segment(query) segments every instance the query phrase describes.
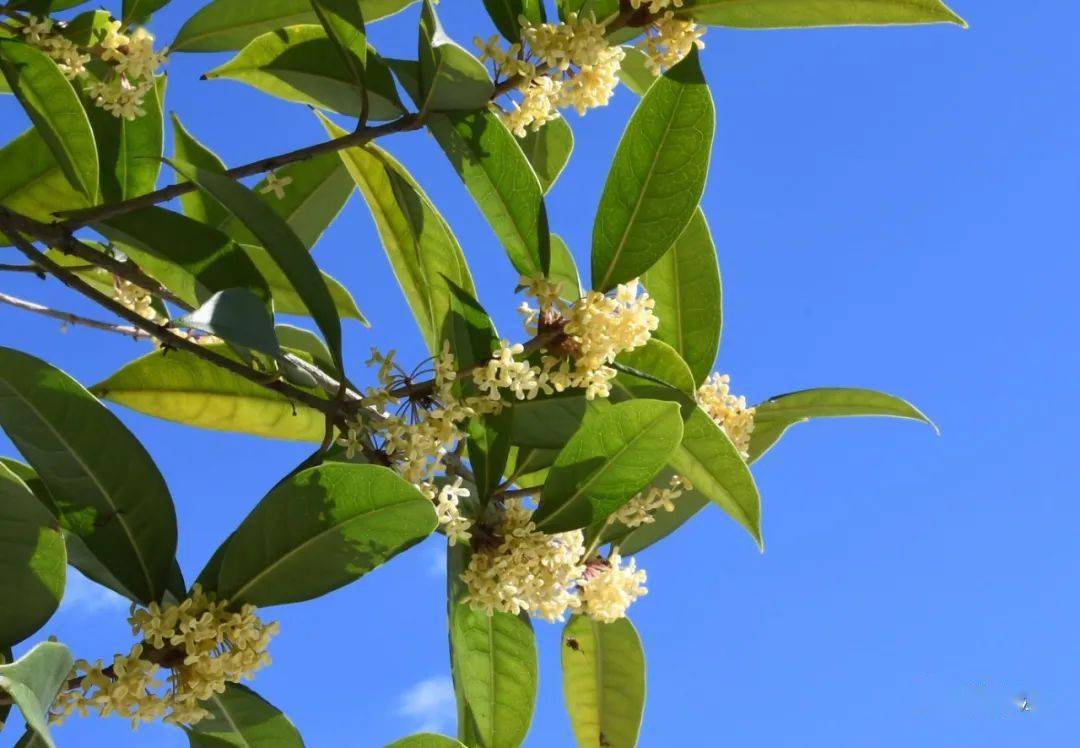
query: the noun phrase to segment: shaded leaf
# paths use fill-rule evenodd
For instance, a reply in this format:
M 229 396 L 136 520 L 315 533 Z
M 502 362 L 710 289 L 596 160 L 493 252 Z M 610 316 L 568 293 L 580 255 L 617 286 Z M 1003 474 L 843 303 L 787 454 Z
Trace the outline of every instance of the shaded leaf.
M 632 623 L 626 617 L 611 623 L 602 623 L 585 616 L 574 616 L 563 629 L 561 653 L 564 698 L 578 746 L 608 746 L 612 748 L 634 748 L 637 744 L 644 707 L 646 688 L 644 651 L 639 637 Z
M 185 727 L 191 748 L 303 748 L 304 743 L 295 725 L 279 710 L 246 686 L 228 682 L 223 693 L 213 695 L 199 704 L 210 712 L 210 716 L 193 725 Z
M 126 23 L 144 24 L 150 17 L 153 13 L 167 5 L 172 0 L 123 0 L 122 11 L 122 19 Z
M 350 51 L 352 66 L 365 69 L 366 89 L 359 86 L 347 66 L 342 65 L 335 45 L 320 25 L 296 25 L 274 30 L 255 39 L 229 61 L 205 74 L 207 79 L 226 78 L 241 81 L 271 95 L 290 101 L 305 103 L 322 109 L 358 117 L 362 114 L 364 95 L 368 97 L 369 107 L 368 118 L 372 120 L 390 120 L 404 113 L 389 71 L 373 49 L 367 49 L 364 61 Z
M 324 279 L 305 247 L 285 221 L 247 188 L 223 175 L 186 163 L 170 162 L 177 171 L 198 185 L 200 189 L 216 200 L 247 227 L 290 280 L 325 338 L 340 372 L 344 370 L 342 358 L 340 320 L 332 297 Z
M 273 316 L 266 309 L 265 301 L 245 288 L 232 288 L 217 292 L 199 307 L 173 322 L 176 326 L 192 328 L 212 334 L 234 344 L 275 357 L 282 353 L 275 333 Z
M 0 462 L 0 597 L 11 605 L 0 618 L 0 649 L 4 649 L 25 639 L 39 629 L 55 612 L 63 595 L 67 557 L 64 540 L 51 513 L 45 508 L 24 481 Z
M 577 266 L 573 257 L 566 243 L 559 235 L 551 234 L 551 265 L 548 277 L 551 281 L 561 283 L 560 295 L 571 303 L 584 295 Z
M 97 199 L 99 174 L 98 154 L 88 117 L 72 85 L 49 56 L 31 45 L 13 40 L 0 39 L 0 71 L 72 186 L 92 202 Z
M 242 522 L 228 542 L 218 575 L 218 594 L 235 603 L 247 602 L 261 607 L 313 599 L 355 580 L 432 533 L 438 523 L 432 502 L 388 468 L 379 466 L 330 463 L 297 473 L 275 487 Z
M 22 657 L 10 664 L 0 665 L 0 692 L 6 692 L 20 709 L 29 729 L 37 733 L 48 748 L 55 748 L 48 729 L 48 711 L 59 690 L 65 682 L 73 666 L 73 659 L 67 647 L 57 642 L 43 642 L 36 645 Z
M 939 0 L 816 0 L 810 3 L 803 0 L 745 0 L 736 3 L 729 0 L 687 0 L 677 15 L 691 18 L 700 24 L 757 29 L 828 26 L 951 23 L 965 27 L 967 23 Z
M 172 116 L 173 134 L 173 157 L 209 171 L 222 172 L 226 171 L 226 165 L 215 153 L 189 133 L 174 112 Z M 228 211 L 214 200 L 198 189 L 179 196 L 183 213 L 194 220 L 215 227 L 222 225 L 231 217 Z M 177 182 L 186 181 L 177 176 Z
M 592 254 L 592 285 L 603 292 L 641 275 L 667 252 L 683 232 L 693 216 L 703 192 L 708 169 L 715 119 L 712 98 L 703 76 L 696 51 L 692 51 L 683 61 L 670 70 L 646 93 L 624 131 L 603 191 L 594 224 Z
M 270 293 L 274 301 L 275 311 L 280 314 L 310 316 L 310 312 L 298 290 L 288 275 L 275 261 L 263 247 L 254 245 L 242 245 L 243 250 L 268 284 Z M 323 280 L 339 317 L 359 320 L 365 327 L 370 325 L 349 291 L 338 281 L 327 274 L 320 271 Z
M 684 231 L 669 250 L 643 275 L 641 280 L 655 303 L 654 311 L 661 322 L 652 337 L 670 345 L 684 358 L 693 374 L 694 382 L 700 384 L 709 376 L 716 358 L 722 326 L 722 289 L 715 247 L 704 214 L 699 208 Z
M 598 414 L 586 417 L 580 428 L 561 451 L 550 471 L 533 518 L 537 528 L 549 533 L 563 532 L 588 526 L 605 519 L 650 482 L 666 463 L 682 439 L 683 425 L 677 404 L 657 401 L 637 400 L 616 405 Z
M 494 86 L 483 63 L 447 36 L 443 30 L 431 0 L 423 0 L 419 38 L 419 99 L 416 103 L 421 113 L 444 111 L 470 111 L 486 107 L 494 91 Z
M 921 421 L 937 430 L 932 421 L 911 404 L 895 396 L 867 389 L 853 388 L 821 388 L 801 391 L 775 397 L 755 406 L 754 426 L 749 447 L 750 461 L 756 460 L 773 446 L 787 429 L 795 424 L 815 418 L 874 416 L 892 417 Z
M 550 238 L 547 214 L 540 183 L 514 136 L 495 113 L 485 109 L 467 114 L 438 114 L 428 118 L 427 125 L 495 232 L 518 273 L 523 275 L 546 274 L 550 264 Z
M 476 292 L 464 255 L 450 228 L 419 186 L 396 160 L 373 144 L 341 150 L 341 157 L 368 204 L 390 263 L 431 353 L 439 353 L 444 322 L 452 309 L 455 297 L 448 280 L 475 298 Z M 328 133 L 336 137 L 343 132 L 332 123 L 325 121 Z
M 163 105 L 167 78 L 162 75 L 145 95 L 143 106 L 145 114 L 133 120 L 117 117 L 94 105 L 86 98 L 85 105 L 95 137 L 101 165 L 100 182 L 100 194 L 103 202 L 118 202 L 151 192 L 156 188 L 164 145 L 164 124 Z
M 560 117 L 545 124 L 538 131 L 529 130 L 524 138 L 518 139 L 518 143 L 536 174 L 545 193 L 550 190 L 568 163 L 574 144 L 573 130 L 564 118 Z
M 325 416 L 318 410 L 289 400 L 285 397 L 203 360 L 185 351 L 156 351 L 127 364 L 107 379 L 93 386 L 92 390 L 98 396 L 148 415 L 201 428 L 252 434 L 268 438 L 320 442 L 325 434 Z M 227 356 L 232 355 L 223 345 L 207 345 L 208 349 Z
M 170 48 L 175 52 L 213 52 L 239 49 L 260 35 L 284 27 L 299 24 L 315 24 L 319 21 L 311 7 L 310 0 L 260 0 L 256 3 L 249 0 L 214 0 L 201 9 L 184 24 Z M 398 12 L 418 0 L 358 0 L 365 20 L 369 23 Z
M 510 442 L 509 411 L 505 411 L 499 414 L 490 414 L 473 418 L 469 421 L 467 447 L 469 462 L 475 477 L 481 505 L 485 507 L 492 493 L 501 481 L 506 467 L 511 446 Z
M 176 542 L 176 515 L 166 484 L 144 448 L 113 414 L 68 375 L 40 360 L 15 350 L 0 347 L 0 425 L 45 484 L 54 500 L 64 528 L 80 536 L 99 561 L 143 603 L 162 599 L 173 564 Z
M 451 280 L 443 276 L 442 280 L 451 292 L 450 310 L 443 326 L 443 340 L 448 344 L 450 352 L 454 355 L 456 368 L 461 371 L 487 362 L 496 346 L 498 338 L 493 322 L 478 301 L 466 290 L 458 286 Z
M 537 652 L 534 634 L 528 620 L 497 611 L 493 615 L 473 610 L 465 604 L 456 604 L 453 608 L 450 622 L 453 665 L 456 679 L 463 691 L 480 744 L 487 748 L 514 748 L 522 743 L 527 733 L 535 708 L 538 678 Z
M 356 0 L 311 0 L 311 5 L 328 38 L 332 41 L 341 61 L 348 69 L 353 81 L 361 91 L 361 118 L 366 119 L 368 104 L 365 66 L 368 46 L 364 21 L 359 4 Z

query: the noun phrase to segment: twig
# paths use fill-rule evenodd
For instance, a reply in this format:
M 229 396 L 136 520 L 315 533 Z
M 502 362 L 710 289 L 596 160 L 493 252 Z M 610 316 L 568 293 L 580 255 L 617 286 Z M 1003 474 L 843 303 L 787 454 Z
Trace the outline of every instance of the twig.
M 138 328 L 131 326 L 125 326 L 80 316 L 73 313 L 57 310 L 0 292 L 0 302 L 29 312 L 60 320 L 66 324 L 77 325 L 119 334 L 138 340 L 153 339 L 152 335 Z
M 0 263 L 0 271 L 5 272 L 28 273 L 32 273 L 37 275 L 42 279 L 46 278 L 44 271 L 36 265 L 30 264 L 26 265 L 6 264 Z

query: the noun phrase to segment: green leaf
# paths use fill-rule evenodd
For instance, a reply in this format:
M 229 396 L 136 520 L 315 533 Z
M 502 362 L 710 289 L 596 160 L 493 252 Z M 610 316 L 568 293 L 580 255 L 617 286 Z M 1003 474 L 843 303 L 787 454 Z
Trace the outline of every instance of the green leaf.
M 95 228 L 115 243 L 144 271 L 159 281 L 190 306 L 197 307 L 210 299 L 215 293 L 231 288 L 246 288 L 266 303 L 271 298 L 271 292 L 259 270 L 237 243 L 222 233 L 192 218 L 155 206 L 151 206 L 93 224 Z
M 325 338 L 340 372 L 345 370 L 342 358 L 340 320 L 332 297 L 326 283 L 304 245 L 284 220 L 246 187 L 223 175 L 183 162 L 170 162 L 174 169 L 198 185 L 200 189 L 216 200 L 247 227 L 290 280 Z
M 434 355 L 440 351 L 445 320 L 452 310 L 455 296 L 449 281 L 475 298 L 476 291 L 462 250 L 446 222 L 431 203 L 424 192 L 403 167 L 387 153 L 372 144 L 341 150 L 341 156 L 364 197 L 373 216 L 384 248 L 430 352 Z M 328 121 L 324 121 L 329 135 L 336 137 L 344 132 Z
M 428 536 L 438 525 L 433 505 L 420 492 L 389 469 L 380 466 L 330 463 L 297 473 L 275 487 L 242 522 L 228 542 L 218 576 L 220 595 L 236 604 L 247 602 L 261 607 L 313 599 L 352 582 Z
M 619 79 L 636 95 L 643 96 L 650 87 L 659 77 L 653 73 L 648 64 L 650 58 L 642 49 L 630 45 L 623 45 L 624 56 L 620 64 L 620 69 L 618 73 Z
M 0 39 L 0 71 L 48 147 L 71 185 L 92 202 L 97 199 L 99 174 L 98 154 L 88 117 L 72 85 L 49 56 L 36 48 L 19 41 Z
M 611 623 L 601 623 L 585 616 L 574 616 L 563 629 L 561 654 L 564 698 L 578 746 L 609 746 L 613 748 L 634 748 L 637 744 L 646 695 L 645 658 L 640 638 L 629 619 L 623 618 Z
M 586 417 L 581 426 L 559 454 L 548 476 L 534 518 L 537 527 L 550 534 L 586 527 L 605 519 L 653 479 L 679 445 L 683 432 L 683 425 L 677 404 L 645 400 L 637 400 L 616 405 L 599 414 Z
M 631 351 L 618 354 L 614 368 L 678 391 L 694 399 L 697 386 L 687 364 L 673 347 L 653 337 L 646 344 Z
M 36 129 L 30 129 L 0 149 L 0 204 L 9 209 L 36 220 L 50 222 L 54 220 L 53 212 L 82 209 L 89 206 L 87 198 L 72 187 L 57 163 L 49 148 Z M 8 242 L 0 233 L 0 242 Z
M 122 18 L 125 23 L 143 24 L 147 21 L 153 13 L 167 5 L 172 0 L 123 0 L 122 9 Z
M 173 132 L 173 157 L 182 161 L 193 164 L 208 171 L 223 172 L 227 169 L 224 162 L 210 149 L 191 135 L 181 122 L 175 112 L 172 116 Z M 183 213 L 194 220 L 215 227 L 220 226 L 232 217 L 222 206 L 199 190 L 194 190 L 179 196 Z M 177 175 L 177 182 L 185 181 Z
M 292 722 L 278 709 L 247 687 L 234 683 L 227 683 L 223 692 L 198 703 L 210 712 L 210 716 L 193 725 L 184 728 L 189 740 L 189 748 L 303 748 L 304 744 L 299 732 Z
M 801 391 L 775 397 L 755 406 L 754 426 L 749 447 L 750 461 L 756 460 L 773 446 L 788 428 L 795 424 L 814 418 L 873 416 L 893 417 L 921 421 L 938 430 L 934 423 L 911 404 L 895 396 L 867 389 L 851 388 L 821 388 Z
M 12 349 L 0 347 L 0 425 L 43 481 L 56 502 L 63 528 L 80 536 L 97 558 L 144 604 L 162 599 L 172 567 L 176 545 L 176 515 L 167 486 L 145 449 L 113 414 L 72 378 L 43 361 Z
M 476 484 L 482 505 L 486 505 L 491 495 L 502 479 L 511 448 L 509 423 L 510 417 L 509 410 L 497 415 L 487 415 L 469 420 L 467 446 L 469 462 L 476 480 Z
M 12 663 L 0 666 L 0 692 L 6 692 L 20 709 L 29 729 L 39 734 L 49 748 L 55 748 L 48 729 L 48 711 L 57 694 L 67 679 L 73 667 L 73 659 L 67 647 L 55 642 L 43 642 L 36 645 L 22 657 Z
M 353 81 L 361 91 L 361 120 L 366 120 L 367 98 L 367 88 L 365 66 L 368 46 L 364 21 L 359 4 L 356 0 L 311 0 L 311 5 L 327 36 L 333 43 L 341 61 L 348 69 Z
M 683 233 L 674 244 L 642 277 L 645 287 L 655 302 L 655 312 L 660 321 L 658 329 L 653 333 L 654 339 L 670 344 L 688 363 L 696 383 L 704 382 L 711 371 L 718 351 L 722 324 L 722 291 L 715 247 L 703 212 L 699 207 Z
M 619 10 L 619 0 L 556 0 L 560 19 L 565 20 L 570 13 L 591 14 L 598 20 L 605 19 Z
M 579 273 L 574 258 L 565 242 L 559 235 L 551 234 L 551 266 L 548 277 L 551 281 L 561 283 L 560 293 L 563 299 L 573 302 L 584 295 L 581 285 Z
M 174 322 L 176 326 L 197 329 L 214 335 L 234 344 L 275 357 L 281 355 L 281 349 L 275 334 L 273 317 L 268 311 L 264 300 L 249 290 L 242 288 L 230 288 L 216 293 L 198 308 Z
M 0 619 L 0 650 L 22 641 L 39 629 L 55 612 L 63 595 L 67 557 L 64 540 L 51 513 L 45 508 L 24 481 L 4 465 L 0 463 L 0 599 L 10 602 L 10 607 Z
M 450 310 L 443 326 L 442 337 L 455 357 L 455 366 L 460 371 L 488 362 L 499 338 L 492 321 L 478 301 L 469 292 L 453 283 L 453 281 L 442 276 L 443 281 L 451 292 Z
M 715 120 L 712 98 L 703 76 L 696 51 L 692 51 L 683 61 L 670 70 L 648 90 L 629 122 L 618 147 L 599 205 L 593 231 L 592 280 L 594 289 L 606 291 L 645 272 L 671 248 L 692 218 L 702 195 L 707 174 Z
M 579 390 L 574 390 L 547 397 L 538 397 L 532 400 L 512 402 L 512 443 L 519 446 L 548 449 L 561 449 L 578 428 L 588 409 L 588 403 L 583 392 Z
M 157 78 L 156 83 L 145 95 L 143 107 L 145 114 L 132 120 L 117 117 L 94 105 L 86 98 L 84 102 L 96 140 L 101 165 L 100 190 L 102 202 L 118 202 L 151 192 L 156 188 L 164 145 L 164 124 L 163 105 L 167 78 L 163 75 Z
M 278 29 L 256 38 L 233 58 L 205 75 L 207 79 L 228 78 L 243 82 L 271 95 L 290 101 L 305 103 L 322 109 L 358 117 L 363 113 L 363 101 L 366 92 L 370 108 L 368 118 L 372 120 L 390 120 L 404 113 L 389 71 L 373 49 L 367 48 L 366 59 L 363 63 L 355 53 L 349 52 L 352 65 L 365 68 L 366 89 L 358 85 L 346 66 L 342 65 L 334 44 L 319 25 L 297 25 Z
M 431 0 L 424 0 L 419 33 L 419 90 L 420 100 L 416 102 L 420 113 L 444 111 L 470 111 L 486 107 L 495 89 L 484 64 L 447 36 L 443 30 Z
M 31 730 L 27 730 L 15 744 L 15 748 L 47 748 L 50 744 L 37 733 Z
M 700 24 L 756 29 L 835 26 L 952 23 L 966 28 L 966 22 L 939 0 L 816 0 L 810 3 L 803 0 L 743 0 L 739 3 L 728 0 L 687 0 L 681 9 L 676 11 L 678 15 L 691 18 Z
M 214 0 L 201 9 L 185 23 L 171 47 L 173 52 L 214 52 L 240 49 L 260 35 L 284 27 L 299 24 L 315 24 L 319 21 L 308 0 L 260 0 L 256 3 L 249 0 Z M 396 13 L 412 4 L 417 0 L 359 0 L 363 17 L 368 23 Z
M 242 245 L 243 250 L 264 278 L 274 299 L 275 311 L 280 314 L 310 316 L 310 312 L 297 288 L 290 278 L 275 261 L 266 250 L 259 246 L 251 245 Z M 325 273 L 320 273 L 340 318 L 357 319 L 366 326 L 370 326 L 350 292 L 338 281 Z
M 325 416 L 319 411 L 286 398 L 184 351 L 156 351 L 127 364 L 107 379 L 93 386 L 92 391 L 100 397 L 152 416 L 200 428 L 236 432 L 277 439 L 320 442 L 325 434 Z M 223 345 L 207 345 L 208 349 L 227 356 L 232 355 Z
M 495 232 L 517 272 L 522 275 L 546 274 L 550 264 L 550 238 L 547 214 L 540 183 L 514 136 L 493 112 L 486 109 L 466 114 L 437 114 L 428 118 L 428 126 Z
M 315 246 L 321 236 L 345 206 L 355 187 L 339 156 L 333 152 L 281 167 L 274 174 L 279 181 L 288 183 L 280 199 L 270 190 L 265 179 L 255 187 L 255 191 L 274 211 L 280 215 L 309 249 Z M 242 244 L 257 244 L 257 239 L 231 214 L 218 228 Z
M 332 357 L 324 342 L 315 334 L 309 330 L 291 325 L 285 324 L 277 324 L 275 328 L 278 340 L 283 347 L 307 353 L 315 364 L 321 368 L 328 371 L 333 369 Z
M 528 130 L 526 136 L 517 141 L 540 181 L 544 194 L 550 190 L 568 163 L 574 144 L 573 130 L 564 118 L 560 117 L 549 122 L 536 131 Z
M 398 740 L 386 745 L 385 748 L 465 748 L 465 745 L 457 740 L 446 736 L 432 733 L 419 733 Z
M 486 612 L 472 610 L 467 604 L 456 604 L 452 609 L 450 626 L 452 653 L 455 676 L 462 689 L 482 746 L 486 748 L 517 748 L 525 738 L 535 709 L 538 679 L 537 649 L 533 629 L 527 620 L 500 611 L 488 616 Z

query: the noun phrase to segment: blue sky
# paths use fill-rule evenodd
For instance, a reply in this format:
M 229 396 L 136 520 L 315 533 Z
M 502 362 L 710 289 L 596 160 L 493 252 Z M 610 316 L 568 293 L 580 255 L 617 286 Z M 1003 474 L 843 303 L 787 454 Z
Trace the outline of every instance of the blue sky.
M 1075 533 L 1080 511 L 1064 469 L 1074 457 L 1073 414 L 1078 381 L 1075 228 L 1080 155 L 1077 10 L 1041 0 L 1021 4 L 992 1 L 954 6 L 972 25 L 967 32 L 950 27 L 772 32 L 708 31 L 703 62 L 718 105 L 718 127 L 704 207 L 716 239 L 724 281 L 725 327 L 718 365 L 752 401 L 810 386 L 855 384 L 905 395 L 939 423 L 941 436 L 915 423 L 848 420 L 799 426 L 754 468 L 764 499 L 764 555 L 718 510 L 706 511 L 667 542 L 640 555 L 651 593 L 631 610 L 647 648 L 650 679 L 642 746 L 688 745 L 999 747 L 1066 744 L 1080 729 L 1076 590 L 1080 579 Z M 253 686 L 295 720 L 310 746 L 377 746 L 424 726 L 451 731 L 440 539 L 434 538 L 359 582 L 312 603 L 266 611 L 283 622 L 272 665 Z M 181 564 L 189 577 L 267 489 L 305 454 L 308 447 L 186 428 L 118 410 L 159 463 L 179 507 Z M 171 61 L 168 107 L 232 165 L 319 140 L 321 130 L 306 108 L 268 98 L 237 83 L 198 81 L 222 56 L 181 54 Z M 347 323 L 346 353 L 358 370 L 371 344 L 399 349 L 405 361 L 421 357 L 421 340 L 398 291 L 363 202 L 355 197 L 315 251 L 321 263 L 352 290 L 374 329 Z M 503 331 L 516 331 L 514 277 L 496 240 L 432 139 L 417 132 L 381 141 L 409 167 L 453 225 L 471 262 L 482 300 Z M 620 132 L 637 99 L 623 90 L 609 108 L 570 119 L 578 141 L 573 160 L 548 200 L 553 224 L 586 268 L 593 213 Z M 0 343 L 30 351 L 91 384 L 146 350 L 134 342 L 79 328 L 62 334 L 54 322 L 0 306 Z M 130 646 L 122 608 L 74 578 L 62 608 L 41 634 L 54 633 L 84 657 L 102 656 Z M 571 745 L 558 668 L 558 627 L 540 623 L 541 691 L 530 747 Z M 183 746 L 182 733 L 160 725 L 131 731 L 116 718 L 75 720 L 56 731 L 61 745 Z M 94 311 L 55 283 L 15 275 L 0 279 L 3 291 L 75 311 Z M 414 48 L 416 8 L 371 30 L 384 52 L 407 56 Z M 453 0 L 440 6 L 449 33 L 467 42 L 483 19 L 480 0 Z M 198 4 L 177 0 L 152 23 L 159 39 L 169 39 Z M 14 101 L 0 99 L 0 135 L 6 141 L 26 126 Z M 1020 715 L 1011 700 L 1029 692 L 1036 711 Z M 0 453 L 15 453 L 1 436 Z

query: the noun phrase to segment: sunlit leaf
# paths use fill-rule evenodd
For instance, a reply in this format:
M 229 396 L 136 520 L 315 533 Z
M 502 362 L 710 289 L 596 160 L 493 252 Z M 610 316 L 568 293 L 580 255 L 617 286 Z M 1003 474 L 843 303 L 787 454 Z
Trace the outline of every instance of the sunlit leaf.
M 545 193 L 550 190 L 567 165 L 574 146 L 574 138 L 572 129 L 563 116 L 545 124 L 538 131 L 529 130 L 524 138 L 518 139 L 518 143 L 536 174 Z
M 743 0 L 739 3 L 728 0 L 687 0 L 677 11 L 678 15 L 691 18 L 700 24 L 757 29 L 830 26 L 952 23 L 966 28 L 966 22 L 939 0 L 813 0 Z
M 385 748 L 465 748 L 464 744 L 453 738 L 433 733 L 418 733 L 398 740 L 386 745 Z
M 577 266 L 572 254 L 565 242 L 560 236 L 553 234 L 551 238 L 551 266 L 548 276 L 551 281 L 562 284 L 560 290 L 562 298 L 572 302 L 584 295 Z
M 275 334 L 273 316 L 267 312 L 265 300 L 245 288 L 229 288 L 215 293 L 199 307 L 175 321 L 175 325 L 199 330 L 216 336 L 231 343 L 275 357 L 282 353 Z
M 8 348 L 0 348 L 0 425 L 41 478 L 55 501 L 64 529 L 79 535 L 98 559 L 143 603 L 162 599 L 172 568 L 176 544 L 176 516 L 167 486 L 147 452 L 115 416 L 71 377 L 41 360 Z
M 303 298 L 288 274 L 280 267 L 264 248 L 254 245 L 242 245 L 243 250 L 264 278 L 274 300 L 275 311 L 280 314 L 286 314 L 310 316 L 310 311 Z M 339 281 L 320 271 L 335 308 L 342 319 L 357 319 L 367 327 L 368 323 L 351 294 Z
M 484 64 L 447 36 L 443 30 L 431 0 L 423 0 L 419 37 L 419 99 L 416 103 L 421 113 L 444 111 L 472 111 L 486 106 L 495 89 Z
M 18 213 L 39 221 L 53 221 L 53 211 L 75 210 L 89 207 L 86 197 L 73 187 L 64 175 L 47 145 L 35 129 L 30 129 L 0 149 L 0 204 Z M 0 233 L 0 242 L 7 243 L 7 239 Z
M 0 693 L 6 692 L 20 709 L 29 729 L 37 733 L 48 748 L 55 748 L 48 729 L 48 710 L 60 689 L 66 681 L 73 665 L 73 659 L 67 647 L 57 642 L 42 642 L 35 646 L 21 658 L 9 664 L 0 665 Z
M 192 135 L 183 125 L 177 115 L 172 113 L 173 137 L 173 157 L 209 171 L 222 172 L 226 170 L 224 162 L 211 150 Z M 200 190 L 192 190 L 180 196 L 183 213 L 190 218 L 213 227 L 221 226 L 231 217 L 227 210 Z M 177 182 L 185 181 L 177 174 Z
M 199 702 L 200 706 L 210 712 L 210 716 L 193 725 L 185 727 L 190 748 L 304 748 L 304 743 L 296 727 L 282 712 L 246 686 L 227 682 L 224 692 L 212 695 L 209 699 Z
M 125 200 L 153 191 L 157 185 L 164 145 L 164 124 L 163 105 L 167 79 L 162 74 L 145 95 L 143 103 L 144 114 L 132 120 L 115 116 L 101 108 L 87 102 L 87 110 L 96 140 L 101 164 L 100 184 L 102 201 L 107 202 Z
M 359 3 L 355 0 L 311 0 L 311 5 L 327 36 L 333 43 L 341 61 L 348 69 L 353 81 L 361 91 L 361 105 L 362 115 L 366 120 L 367 98 L 367 88 L 365 67 L 368 46 L 364 21 Z

